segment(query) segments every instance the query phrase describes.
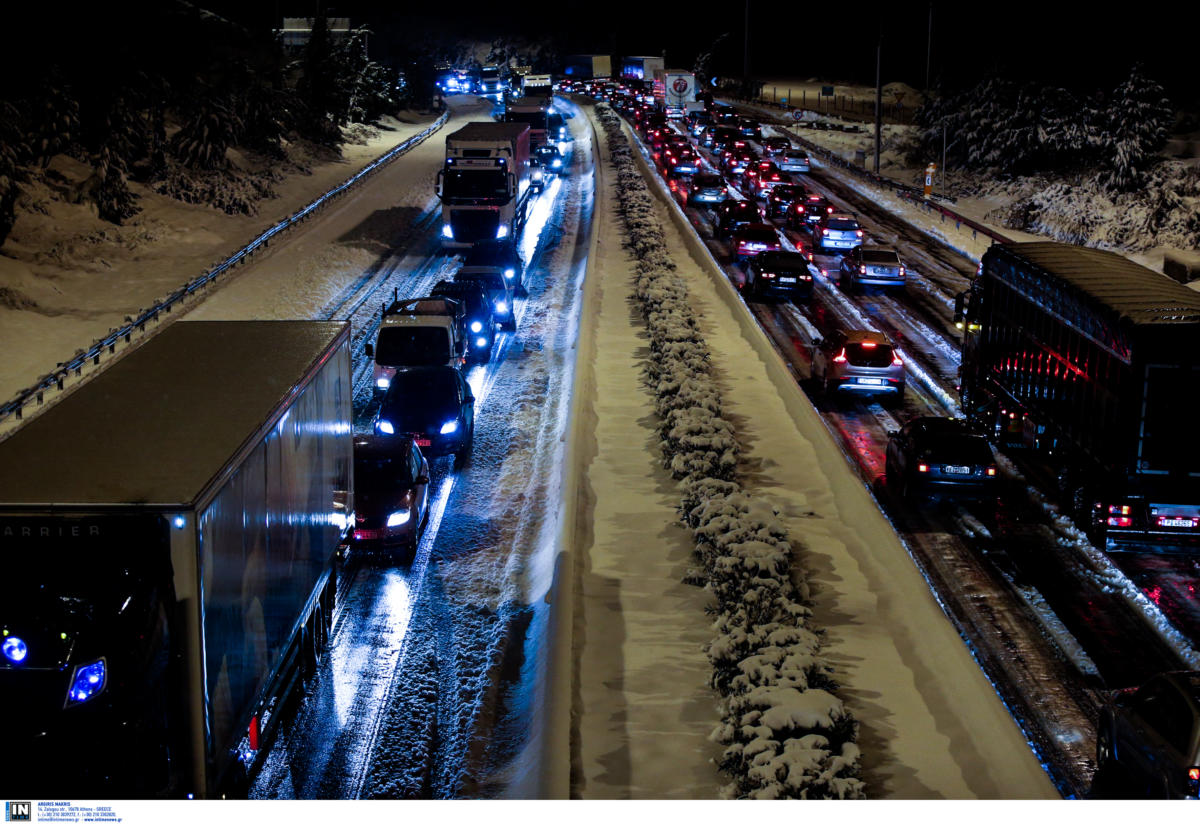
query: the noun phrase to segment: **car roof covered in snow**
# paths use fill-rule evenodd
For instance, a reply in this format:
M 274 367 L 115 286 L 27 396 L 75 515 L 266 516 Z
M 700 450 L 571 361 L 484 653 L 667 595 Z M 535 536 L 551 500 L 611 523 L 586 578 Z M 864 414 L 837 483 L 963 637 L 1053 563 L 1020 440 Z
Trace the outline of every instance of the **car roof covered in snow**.
M 995 244 L 984 256 L 985 270 L 996 257 L 1015 259 L 1033 266 L 1069 284 L 1099 304 L 1108 308 L 1135 325 L 1161 324 L 1200 323 L 1200 294 L 1166 276 L 1112 252 L 1053 242 Z

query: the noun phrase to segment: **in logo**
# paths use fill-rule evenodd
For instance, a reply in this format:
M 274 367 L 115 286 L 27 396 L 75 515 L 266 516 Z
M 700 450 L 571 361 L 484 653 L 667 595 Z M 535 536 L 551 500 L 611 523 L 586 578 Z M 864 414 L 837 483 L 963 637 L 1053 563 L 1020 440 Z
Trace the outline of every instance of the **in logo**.
M 31 811 L 33 805 L 28 801 L 5 802 L 5 821 L 20 821 L 27 822 L 32 821 Z
M 682 94 L 687 91 L 689 84 L 688 79 L 681 77 L 675 79 L 673 83 L 673 90 L 678 94 Z

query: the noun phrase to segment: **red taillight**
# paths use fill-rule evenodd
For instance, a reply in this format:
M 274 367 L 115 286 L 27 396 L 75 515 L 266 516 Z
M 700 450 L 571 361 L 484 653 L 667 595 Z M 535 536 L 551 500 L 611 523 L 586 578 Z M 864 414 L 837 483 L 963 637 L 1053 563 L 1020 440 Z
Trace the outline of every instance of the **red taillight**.
M 827 208 L 827 213 L 832 214 L 834 210 L 832 206 L 828 207 Z
M 846 363 L 847 360 L 844 347 L 832 360 L 836 363 Z
M 1131 507 L 1127 505 L 1120 506 L 1116 505 L 1110 505 L 1108 508 L 1109 513 L 1113 515 L 1131 515 Z
M 861 264 L 860 269 L 860 274 L 866 274 L 866 266 Z
M 1107 523 L 1109 526 L 1120 527 L 1132 527 L 1132 518 L 1125 516 L 1117 516 L 1107 518 Z
M 863 230 L 859 229 L 861 230 L 856 230 L 856 236 L 858 237 L 862 237 L 863 235 Z
M 927 464 L 922 463 L 918 465 L 918 472 L 922 473 L 926 473 L 930 470 Z
M 247 733 L 248 741 L 250 749 L 257 751 L 259 748 L 259 719 L 256 714 L 251 718 Z
M 986 475 L 990 477 L 994 477 L 996 475 L 997 471 L 996 467 L 992 466 L 988 466 L 986 470 Z
M 895 366 L 903 366 L 903 361 L 898 355 L 894 355 L 892 365 Z
M 1188 780 L 1195 782 L 1200 782 L 1200 767 L 1193 767 L 1188 770 Z
M 899 270 L 899 273 L 901 277 L 905 277 L 905 267 L 902 265 Z
M 762 277 L 766 279 L 773 279 L 775 276 L 775 274 L 770 272 L 763 272 Z
M 829 233 L 829 229 L 827 228 L 823 228 L 822 230 L 822 234 L 825 235 L 826 235 Z

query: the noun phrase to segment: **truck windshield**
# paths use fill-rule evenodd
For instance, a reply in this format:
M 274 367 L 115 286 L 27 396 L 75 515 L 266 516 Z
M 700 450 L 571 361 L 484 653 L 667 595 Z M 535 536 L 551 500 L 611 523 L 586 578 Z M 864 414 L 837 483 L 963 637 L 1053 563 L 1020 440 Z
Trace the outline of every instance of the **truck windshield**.
M 504 171 L 499 169 L 447 169 L 444 178 L 443 197 L 454 199 L 460 198 L 469 199 L 505 200 L 508 196 L 507 177 Z
M 421 366 L 447 363 L 452 358 L 448 331 L 444 327 L 434 326 L 393 326 L 380 329 L 375 361 L 382 366 Z

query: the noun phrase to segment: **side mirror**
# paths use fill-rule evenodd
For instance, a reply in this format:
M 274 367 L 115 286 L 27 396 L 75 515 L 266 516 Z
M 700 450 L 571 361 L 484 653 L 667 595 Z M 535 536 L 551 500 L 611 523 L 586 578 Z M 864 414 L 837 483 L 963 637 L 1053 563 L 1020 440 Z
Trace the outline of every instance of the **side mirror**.
M 367 342 L 364 346 L 364 354 L 368 357 L 374 358 L 374 349 L 373 344 Z
M 436 196 L 441 200 L 443 193 L 444 169 L 438 171 L 436 179 L 435 190 Z
M 429 476 L 425 474 L 422 474 L 417 476 L 414 482 L 416 484 L 429 484 L 430 480 Z
M 889 430 L 887 433 L 889 439 L 897 439 L 901 438 L 901 434 L 900 430 Z

